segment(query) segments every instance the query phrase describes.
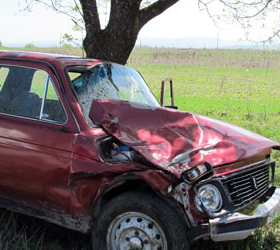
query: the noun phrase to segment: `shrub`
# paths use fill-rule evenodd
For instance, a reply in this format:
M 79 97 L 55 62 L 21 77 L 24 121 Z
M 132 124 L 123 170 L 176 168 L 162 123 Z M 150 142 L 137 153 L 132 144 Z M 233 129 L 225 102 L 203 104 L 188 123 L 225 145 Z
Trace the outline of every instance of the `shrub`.
M 32 43 L 29 43 L 25 45 L 25 48 L 29 49 L 33 49 L 37 47 Z

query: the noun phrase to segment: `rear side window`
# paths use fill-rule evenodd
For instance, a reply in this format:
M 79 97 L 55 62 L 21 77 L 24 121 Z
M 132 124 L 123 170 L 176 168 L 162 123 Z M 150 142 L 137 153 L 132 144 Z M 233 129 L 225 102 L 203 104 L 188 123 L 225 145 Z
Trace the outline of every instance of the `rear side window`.
M 9 72 L 9 69 L 4 67 L 1 68 L 0 66 L 0 92 L 3 86 L 4 82 L 4 81 L 6 78 Z
M 0 66 L 0 108 L 0 112 L 2 113 L 25 117 L 35 119 L 59 123 L 65 123 L 67 118 L 65 112 L 56 92 L 52 80 L 46 71 L 38 69 L 29 68 L 13 66 Z

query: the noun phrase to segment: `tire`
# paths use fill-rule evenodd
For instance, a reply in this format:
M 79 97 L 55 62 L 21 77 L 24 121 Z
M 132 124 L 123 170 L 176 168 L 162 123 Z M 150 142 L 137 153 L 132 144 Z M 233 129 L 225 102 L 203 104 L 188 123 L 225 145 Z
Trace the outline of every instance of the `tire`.
M 175 250 L 189 250 L 188 239 L 186 235 L 187 228 L 181 217 L 176 213 L 174 209 L 156 195 L 138 192 L 128 192 L 115 197 L 105 204 L 94 224 L 92 235 L 92 242 L 94 250 Z

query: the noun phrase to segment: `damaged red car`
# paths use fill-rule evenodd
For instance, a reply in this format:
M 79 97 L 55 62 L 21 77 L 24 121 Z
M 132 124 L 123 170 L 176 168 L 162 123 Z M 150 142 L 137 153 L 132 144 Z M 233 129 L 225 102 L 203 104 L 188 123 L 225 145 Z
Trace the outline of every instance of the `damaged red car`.
M 280 212 L 280 189 L 273 186 L 275 163 L 270 158 L 271 150 L 279 150 L 278 143 L 236 126 L 199 115 L 161 106 L 137 71 L 121 65 L 97 60 L 37 53 L 0 51 L 0 206 L 10 210 L 37 217 L 74 230 L 92 234 L 92 245 L 95 250 L 174 250 L 190 249 L 190 244 L 201 238 L 222 241 L 245 239 L 256 229 L 270 222 Z

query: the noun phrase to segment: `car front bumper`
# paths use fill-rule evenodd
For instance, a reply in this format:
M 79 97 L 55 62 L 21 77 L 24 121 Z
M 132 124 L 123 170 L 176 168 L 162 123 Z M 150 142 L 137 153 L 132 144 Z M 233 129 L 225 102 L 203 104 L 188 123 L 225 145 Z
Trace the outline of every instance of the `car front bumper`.
M 218 241 L 241 240 L 247 238 L 252 232 L 258 228 L 263 226 L 272 221 L 280 212 L 280 187 L 273 187 L 274 191 L 271 197 L 265 203 L 258 205 L 254 215 L 250 216 L 237 212 L 219 218 L 209 219 L 209 230 L 210 236 L 213 241 Z

